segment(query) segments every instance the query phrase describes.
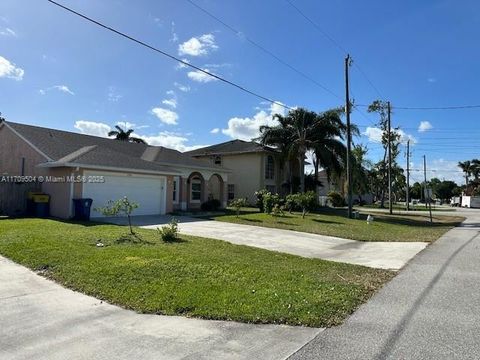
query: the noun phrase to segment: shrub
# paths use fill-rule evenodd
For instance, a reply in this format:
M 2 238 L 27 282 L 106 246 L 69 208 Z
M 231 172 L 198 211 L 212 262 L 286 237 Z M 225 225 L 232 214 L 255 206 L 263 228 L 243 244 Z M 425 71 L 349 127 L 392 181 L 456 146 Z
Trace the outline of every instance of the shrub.
M 221 208 L 221 203 L 219 200 L 215 199 L 211 199 L 201 204 L 201 210 L 204 211 L 216 211 Z
M 136 202 L 130 201 L 126 196 L 116 201 L 111 200 L 107 202 L 107 204 L 103 207 L 95 208 L 95 211 L 102 213 L 105 216 L 117 216 L 120 214 L 127 216 L 130 232 L 130 234 L 134 234 L 131 223 L 131 215 L 134 210 L 140 206 Z
M 262 213 L 264 210 L 264 206 L 263 199 L 266 194 L 271 194 L 265 189 L 263 189 L 255 192 L 256 200 L 256 206 Z
M 307 213 L 311 211 L 316 209 L 318 206 L 318 201 L 317 197 L 316 192 L 312 191 L 309 191 L 304 193 L 298 194 L 297 199 L 297 203 L 298 207 L 300 207 L 302 211 L 302 218 L 304 218 Z
M 285 203 L 285 208 L 291 213 L 293 210 L 298 211 L 302 211 L 302 219 L 309 212 L 317 208 L 318 206 L 318 201 L 316 193 L 313 191 L 309 191 L 304 193 L 299 193 L 287 195 Z
M 178 221 L 174 218 L 173 217 L 169 223 L 169 224 L 165 225 L 160 228 L 157 227 L 157 232 L 159 235 L 162 241 L 170 243 L 175 242 L 179 240 L 178 231 Z
M 275 204 L 272 209 L 271 214 L 275 219 L 275 222 L 278 216 L 283 216 L 284 214 L 283 210 L 283 206 L 278 205 L 280 204 Z
M 337 192 L 333 191 L 332 191 L 328 193 L 328 199 L 334 208 L 335 207 L 340 207 L 345 206 L 345 201 L 341 194 Z
M 277 205 L 280 206 L 281 204 L 281 199 L 279 195 L 277 194 L 272 194 L 268 192 L 263 195 L 263 212 L 269 214 L 271 213 L 273 208 Z
M 244 198 L 238 198 L 231 200 L 231 201 L 229 205 L 235 209 L 236 213 L 236 217 L 238 217 L 240 212 L 240 209 L 247 206 L 247 200 Z

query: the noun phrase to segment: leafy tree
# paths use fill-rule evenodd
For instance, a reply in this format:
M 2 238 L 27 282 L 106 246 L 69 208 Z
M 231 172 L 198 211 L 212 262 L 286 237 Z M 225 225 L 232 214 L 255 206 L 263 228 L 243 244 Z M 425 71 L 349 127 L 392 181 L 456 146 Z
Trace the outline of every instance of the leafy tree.
M 134 143 L 141 143 L 146 144 L 146 143 L 143 139 L 135 137 L 130 136 L 135 131 L 132 129 L 126 130 L 126 131 L 119 126 L 117 125 L 114 127 L 118 130 L 113 130 L 108 133 L 109 138 L 110 137 L 115 136 L 116 141 L 117 140 L 124 141 Z
M 109 200 L 104 207 L 95 208 L 95 210 L 101 213 L 105 216 L 118 216 L 120 213 L 127 217 L 129 226 L 130 234 L 134 235 L 134 232 L 132 228 L 131 219 L 131 215 L 135 209 L 136 209 L 140 206 L 138 204 L 129 200 L 126 196 L 122 198 L 115 201 Z
M 451 199 L 454 195 L 456 191 L 454 190 L 459 187 L 458 186 L 454 181 L 441 181 L 436 185 L 432 188 L 434 193 L 437 198 L 443 201 L 447 201 Z
M 469 178 L 472 174 L 474 170 L 474 166 L 471 161 L 467 160 L 468 161 L 460 162 L 459 161 L 458 165 L 464 173 L 465 175 L 466 185 L 468 188 L 469 182 Z
M 382 137 L 381 142 L 384 151 L 382 160 L 376 164 L 374 175 L 378 177 L 376 184 L 377 186 L 377 192 L 380 198 L 381 203 L 380 206 L 384 208 L 385 196 L 388 185 L 388 153 L 389 137 L 390 139 L 390 144 L 392 164 L 391 163 L 392 171 L 392 182 L 396 182 L 399 184 L 401 179 L 394 179 L 395 174 L 400 175 L 399 169 L 400 169 L 396 163 L 396 159 L 401 149 L 399 149 L 401 136 L 398 127 L 390 130 L 390 135 L 388 129 L 388 105 L 386 101 L 376 100 L 368 106 L 368 112 L 377 113 L 380 118 L 377 125 L 382 131 Z
M 247 200 L 244 198 L 238 198 L 231 200 L 231 201 L 229 205 L 234 208 L 236 213 L 236 217 L 239 217 L 240 211 L 242 207 L 246 207 L 248 204 L 247 205 Z
M 423 188 L 421 184 L 419 182 L 415 182 L 410 188 L 410 198 L 413 199 L 421 199 L 422 197 Z

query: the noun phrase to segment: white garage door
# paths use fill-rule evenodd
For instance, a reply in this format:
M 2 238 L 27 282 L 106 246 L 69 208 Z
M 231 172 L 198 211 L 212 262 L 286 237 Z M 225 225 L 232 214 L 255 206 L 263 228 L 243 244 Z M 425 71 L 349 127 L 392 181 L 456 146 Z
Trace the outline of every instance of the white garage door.
M 111 175 L 113 174 L 94 172 L 85 172 L 84 176 L 88 177 L 91 176 L 103 176 L 105 181 L 103 183 L 87 182 L 83 183 L 83 198 L 93 198 L 91 213 L 91 217 L 99 217 L 104 215 L 95 211 L 94 208 L 104 206 L 110 200 L 116 200 L 121 198 L 127 196 L 129 200 L 136 202 L 140 205 L 133 213 L 133 215 L 144 215 L 165 214 L 166 205 L 165 201 L 166 181 L 166 177 L 136 176 L 131 176 L 120 174 Z

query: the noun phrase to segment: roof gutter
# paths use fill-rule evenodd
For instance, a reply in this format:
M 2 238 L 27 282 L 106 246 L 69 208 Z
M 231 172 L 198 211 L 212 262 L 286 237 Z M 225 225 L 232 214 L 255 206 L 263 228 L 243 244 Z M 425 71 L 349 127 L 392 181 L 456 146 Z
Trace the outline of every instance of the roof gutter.
M 139 169 L 114 167 L 108 166 L 104 166 L 85 164 L 70 162 L 48 162 L 37 165 L 37 167 L 46 168 L 68 167 L 72 167 L 74 168 L 78 167 L 88 169 L 103 170 L 108 171 L 127 172 L 143 174 L 164 175 L 178 175 L 181 173 L 173 170 L 167 171 L 160 171 Z

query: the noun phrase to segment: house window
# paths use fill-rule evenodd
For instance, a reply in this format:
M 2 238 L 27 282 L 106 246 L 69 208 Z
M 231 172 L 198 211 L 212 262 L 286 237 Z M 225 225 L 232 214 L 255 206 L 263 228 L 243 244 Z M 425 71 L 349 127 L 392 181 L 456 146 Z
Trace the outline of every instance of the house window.
M 267 155 L 265 170 L 265 178 L 268 179 L 274 179 L 274 169 L 275 165 L 274 164 L 274 160 L 273 156 L 269 155 L 268 157 Z
M 276 186 L 272 185 L 266 185 L 266 190 L 271 193 L 274 194 L 276 193 Z
M 178 203 L 179 189 L 179 177 L 174 177 L 173 180 L 173 195 L 172 200 L 173 198 L 173 203 Z
M 198 178 L 193 178 L 191 181 L 191 202 L 200 202 L 201 200 L 201 180 Z
M 222 164 L 222 160 L 221 156 L 215 156 L 214 159 L 214 164 L 216 165 L 220 165 Z
M 228 192 L 228 199 L 229 201 L 234 199 L 235 197 L 235 188 L 234 184 L 228 184 L 228 190 L 227 188 Z

